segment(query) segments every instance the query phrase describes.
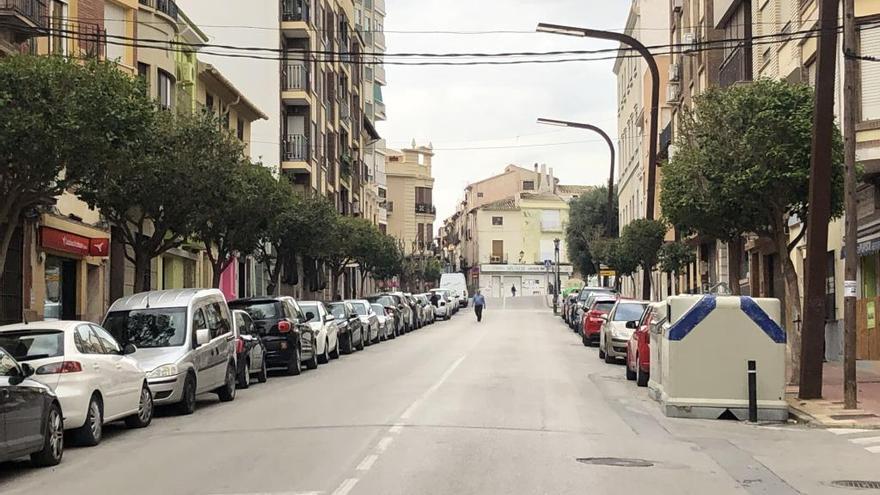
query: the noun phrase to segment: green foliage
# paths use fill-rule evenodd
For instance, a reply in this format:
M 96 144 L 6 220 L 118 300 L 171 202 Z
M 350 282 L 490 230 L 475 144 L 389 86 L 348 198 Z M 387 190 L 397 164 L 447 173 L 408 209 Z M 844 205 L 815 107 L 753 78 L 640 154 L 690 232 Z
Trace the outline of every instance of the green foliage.
M 373 277 L 378 280 L 387 280 L 400 275 L 402 268 L 402 257 L 400 253 L 395 239 L 376 230 L 376 241 L 372 248 L 360 261 L 362 267 L 368 272 L 372 273 Z
M 658 255 L 666 234 L 667 226 L 661 221 L 642 219 L 638 219 L 631 222 L 624 227 L 621 234 L 620 247 L 625 256 L 646 271 L 651 271 L 657 263 Z
M 686 268 L 689 264 L 694 262 L 696 258 L 694 250 L 689 246 L 681 242 L 671 242 L 663 245 L 660 249 L 658 256 L 660 270 L 665 273 L 679 273 Z
M 607 238 L 603 238 L 594 243 L 594 251 L 600 263 L 604 264 L 614 269 L 617 273 L 618 278 L 632 275 L 637 269 L 639 264 L 633 255 L 632 251 L 627 249 L 627 245 L 619 238 L 611 239 Z
M 427 282 L 436 283 L 440 280 L 443 270 L 442 264 L 435 258 L 429 258 L 425 261 L 422 279 Z
M 608 205 L 608 188 L 603 186 L 595 188 L 582 195 L 570 203 L 569 223 L 566 229 L 566 235 L 565 239 L 570 260 L 582 275 L 586 276 L 598 273 L 599 263 L 593 244 L 603 237 L 616 237 L 618 228 L 618 215 L 616 194 L 612 203 L 611 221 L 609 226 Z

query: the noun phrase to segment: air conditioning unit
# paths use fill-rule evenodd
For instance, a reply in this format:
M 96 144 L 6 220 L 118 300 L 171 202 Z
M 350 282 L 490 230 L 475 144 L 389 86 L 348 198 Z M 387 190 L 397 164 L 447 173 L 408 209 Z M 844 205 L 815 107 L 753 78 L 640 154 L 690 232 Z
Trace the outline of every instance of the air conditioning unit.
M 682 67 L 680 63 L 672 63 L 669 67 L 669 82 L 679 82 L 681 79 L 681 71 Z
M 501 263 L 502 259 L 502 257 L 500 256 L 491 256 L 490 258 L 490 262 L 493 263 Z
M 674 13 L 681 13 L 683 8 L 683 0 L 673 0 L 672 3 L 672 9 Z
M 696 50 L 698 41 L 698 38 L 696 34 L 692 32 L 688 32 L 683 34 L 682 39 L 682 44 L 681 48 L 683 53 L 689 54 L 693 54 Z
M 680 85 L 676 83 L 670 83 L 667 87 L 667 103 L 677 103 L 680 98 Z

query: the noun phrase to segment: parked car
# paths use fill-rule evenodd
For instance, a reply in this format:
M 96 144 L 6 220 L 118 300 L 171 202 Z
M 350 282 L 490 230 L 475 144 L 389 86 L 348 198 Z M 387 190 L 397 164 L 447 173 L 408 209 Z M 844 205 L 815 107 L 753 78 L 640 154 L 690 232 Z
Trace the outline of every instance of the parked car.
M 321 364 L 327 363 L 331 359 L 338 359 L 340 355 L 338 323 L 323 302 L 315 301 L 300 302 L 300 307 L 305 313 L 306 320 L 311 327 L 316 336 L 318 359 Z
M 577 300 L 580 291 L 574 291 L 568 295 L 563 297 L 563 303 L 561 316 L 566 323 L 569 323 L 571 318 L 573 318 L 573 308 Z
M 122 346 L 134 345 L 138 348 L 131 356 L 147 374 L 147 381 L 156 405 L 175 405 L 181 414 L 192 414 L 196 407 L 196 395 L 214 391 L 223 402 L 234 400 L 236 388 L 236 366 L 232 318 L 223 293 L 216 289 L 179 289 L 139 293 L 119 299 L 113 303 L 104 319 L 103 325 Z
M 393 311 L 379 303 L 371 303 L 371 307 L 376 315 L 379 322 L 380 334 L 380 340 L 385 341 L 394 338 L 394 329 L 396 324 Z
M 437 299 L 437 304 L 433 308 L 436 321 L 438 319 L 448 320 L 451 316 L 451 307 L 450 309 L 451 301 L 447 297 L 443 291 L 433 291 L 428 294 L 429 299 L 432 295 L 436 295 Z
M 44 321 L 30 324 L 0 326 L 0 346 L 15 359 L 34 369 L 33 379 L 49 387 L 54 392 L 61 407 L 65 428 L 72 431 L 72 438 L 77 444 L 89 446 L 97 445 L 102 440 L 103 424 L 123 418 L 128 426 L 139 428 L 149 426 L 153 416 L 153 398 L 147 383 L 146 374 L 130 356 L 138 350 L 132 345 L 121 346 L 104 328 L 92 323 L 79 321 Z
M 362 323 L 354 308 L 350 303 L 341 301 L 328 304 L 328 308 L 334 317 L 339 329 L 339 339 L 341 343 L 341 349 L 344 354 L 350 354 L 357 350 L 363 350 L 365 345 L 365 334 Z
M 458 300 L 454 296 L 452 291 L 448 289 L 432 289 L 431 293 L 434 292 L 443 295 L 446 301 L 449 305 L 448 309 L 449 315 L 446 317 L 450 317 L 458 312 L 459 308 Z
M 598 345 L 600 338 L 600 333 L 605 320 L 602 317 L 610 312 L 617 300 L 617 296 L 602 294 L 595 294 L 588 302 L 587 311 L 585 312 L 582 320 L 581 329 L 582 342 L 584 346 L 591 346 Z
M 649 304 L 639 321 L 638 326 L 628 342 L 626 353 L 626 376 L 628 380 L 636 380 L 638 387 L 647 387 L 650 375 L 650 336 L 653 331 L 659 333 L 661 328 L 667 321 L 667 313 L 668 307 L 664 302 Z
M 398 335 L 403 333 L 405 324 L 403 311 L 398 306 L 396 298 L 389 294 L 380 294 L 371 296 L 366 299 L 373 304 L 377 304 L 382 305 L 385 309 L 385 313 L 388 317 L 392 317 L 393 321 L 390 329 L 391 331 L 388 338 L 394 339 Z
M 424 319 L 424 315 L 422 312 L 421 307 L 419 303 L 411 293 L 404 293 L 403 295 L 407 305 L 411 308 L 414 316 L 414 329 L 418 329 L 422 328 L 425 324 Z
M 469 295 L 466 280 L 463 273 L 446 273 L 441 275 L 440 288 L 449 290 L 453 296 L 458 296 L 458 302 L 461 307 L 467 307 L 469 299 Z
M 35 369 L 27 363 L 19 363 L 7 352 L 0 348 L 0 424 L 8 425 L 13 424 L 14 428 L 0 428 L 0 463 L 29 455 L 33 464 L 40 467 L 58 465 L 62 459 L 64 447 L 64 424 L 60 403 L 51 388 L 33 379 Z
M 603 323 L 600 333 L 599 358 L 604 359 L 606 363 L 613 363 L 618 359 L 625 358 L 628 341 L 637 327 L 638 322 L 648 304 L 647 302 L 624 299 L 619 299 L 607 315 L 602 315 Z
M 418 301 L 423 317 L 424 322 L 429 325 L 434 323 L 435 319 L 434 307 L 431 303 L 428 296 L 424 294 L 418 294 L 413 297 Z
M 246 311 L 251 317 L 265 345 L 268 369 L 281 368 L 289 375 L 300 375 L 303 363 L 309 369 L 316 369 L 318 365 L 318 356 L 315 335 L 298 303 L 291 297 L 284 296 L 280 297 L 259 297 L 240 299 L 231 302 L 229 307 Z
M 365 344 L 370 346 L 374 343 L 378 343 L 380 339 L 380 328 L 379 319 L 370 302 L 366 300 L 351 300 L 349 301 L 359 318 L 363 327 Z
M 247 312 L 240 310 L 233 310 L 234 338 L 236 353 L 237 379 L 237 386 L 244 389 L 249 388 L 253 374 L 261 384 L 268 380 L 268 366 L 266 360 L 266 349 L 261 337 L 257 331 L 253 321 Z
M 575 333 L 579 333 L 585 310 L 584 308 L 590 297 L 592 295 L 596 293 L 607 294 L 614 294 L 614 290 L 603 287 L 584 287 L 579 293 L 578 299 L 575 304 L 574 315 L 570 322 L 570 326 Z
M 406 332 L 414 331 L 417 327 L 417 314 L 405 294 L 401 292 L 394 292 L 389 293 L 396 298 L 399 306 L 404 313 L 406 324 Z

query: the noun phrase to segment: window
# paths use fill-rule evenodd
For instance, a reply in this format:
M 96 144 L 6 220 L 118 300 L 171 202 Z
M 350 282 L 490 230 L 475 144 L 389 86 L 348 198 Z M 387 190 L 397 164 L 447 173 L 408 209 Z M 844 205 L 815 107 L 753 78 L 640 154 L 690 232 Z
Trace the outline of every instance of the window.
M 245 124 L 244 120 L 240 117 L 238 117 L 237 120 L 237 128 L 236 133 L 237 137 L 240 141 L 244 141 L 245 135 Z
M 104 354 L 105 352 L 103 347 L 97 335 L 92 330 L 90 326 L 82 324 L 76 327 L 74 334 L 74 340 L 75 346 L 80 353 L 87 354 Z
M 20 371 L 18 366 L 14 359 L 1 349 L 0 350 L 0 376 L 10 377 L 19 375 Z
M 224 317 L 222 309 L 219 303 L 213 303 L 204 307 L 206 318 L 212 339 L 230 331 L 228 323 Z
M 204 312 L 201 308 L 194 311 L 193 320 L 192 326 L 193 330 L 207 329 L 207 323 L 205 317 Z
M 172 76 L 165 71 L 159 70 L 158 73 L 158 100 L 161 107 L 167 109 L 171 109 L 173 104 L 173 91 L 174 81 Z
M 7 350 L 16 360 L 23 361 L 61 356 L 64 354 L 64 333 L 60 331 L 48 330 L 31 330 L 24 332 L 8 332 L 0 334 L 0 348 Z
M 424 229 L 425 225 L 421 223 L 420 222 L 417 226 L 417 241 L 420 247 L 424 245 L 424 236 L 425 232 Z
M 482 198 L 484 197 L 484 193 L 482 192 L 478 192 L 477 194 L 477 198 Z
M 59 55 L 68 55 L 68 44 L 67 39 L 69 36 L 67 32 L 68 7 L 67 3 L 59 0 L 52 0 L 50 8 L 51 9 L 50 16 L 50 49 L 52 54 Z
M 535 185 L 534 181 L 523 181 L 523 190 L 528 191 L 532 191 L 535 189 Z
M 115 339 L 104 329 L 95 325 L 91 325 L 92 330 L 101 344 L 106 353 L 113 354 L 113 353 L 120 354 L 122 353 L 122 349 Z
M 492 225 L 495 226 L 503 226 L 503 217 L 499 216 L 493 216 L 492 219 Z
M 105 329 L 114 337 L 117 342 L 124 344 L 130 343 L 140 348 L 148 348 L 171 347 L 183 345 L 186 339 L 186 307 L 178 308 L 162 308 L 126 311 L 116 311 L 109 314 L 105 322 Z M 194 329 L 205 328 L 203 317 L 199 325 L 194 315 Z
M 150 65 L 140 62 L 139 61 L 137 65 L 138 71 L 138 77 L 142 79 L 145 83 L 147 94 L 149 94 L 150 89 Z
M 880 120 L 880 63 L 865 61 L 860 61 L 861 121 Z M 880 31 L 860 26 L 859 37 L 859 50 L 862 55 L 876 55 L 880 50 Z
M 543 231 L 560 231 L 562 227 L 561 224 L 561 215 L 559 210 L 542 210 L 541 215 L 541 223 Z
M 122 39 L 126 36 L 125 21 L 125 12 L 123 8 L 110 2 L 104 2 L 104 26 L 108 37 L 111 41 Z M 125 53 L 125 48 L 122 44 L 110 43 L 106 43 L 106 58 L 110 61 L 123 61 Z
M 416 187 L 415 190 L 416 200 L 416 204 L 432 205 L 432 189 L 423 187 Z
M 206 93 L 206 101 L 205 106 L 207 110 L 211 113 L 215 112 L 214 111 L 214 97 L 210 93 Z

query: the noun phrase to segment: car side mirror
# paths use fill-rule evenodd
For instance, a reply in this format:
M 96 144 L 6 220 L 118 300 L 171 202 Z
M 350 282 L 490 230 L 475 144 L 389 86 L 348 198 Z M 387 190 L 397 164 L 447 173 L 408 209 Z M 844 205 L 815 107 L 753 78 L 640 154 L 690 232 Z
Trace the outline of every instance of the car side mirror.
M 311 321 L 312 320 L 315 318 L 315 314 L 312 312 L 306 312 L 306 316 L 307 320 Z
M 25 378 L 32 376 L 35 374 L 35 370 L 30 364 L 26 363 L 22 363 L 21 365 L 22 377 Z
M 629 321 L 627 322 L 626 323 L 626 328 L 631 329 L 637 329 L 638 327 L 638 321 Z
M 608 320 L 608 316 L 604 314 L 599 316 L 600 319 L 607 322 Z
M 123 348 L 122 354 L 125 355 L 130 355 L 136 353 L 138 349 L 137 348 L 134 344 L 128 343 Z
M 210 342 L 211 338 L 210 337 L 210 333 L 209 329 L 197 329 L 196 332 L 196 342 L 197 346 L 201 346 L 205 345 Z
M 325 322 L 331 322 L 336 320 L 335 316 L 331 314 L 329 314 L 324 317 Z

